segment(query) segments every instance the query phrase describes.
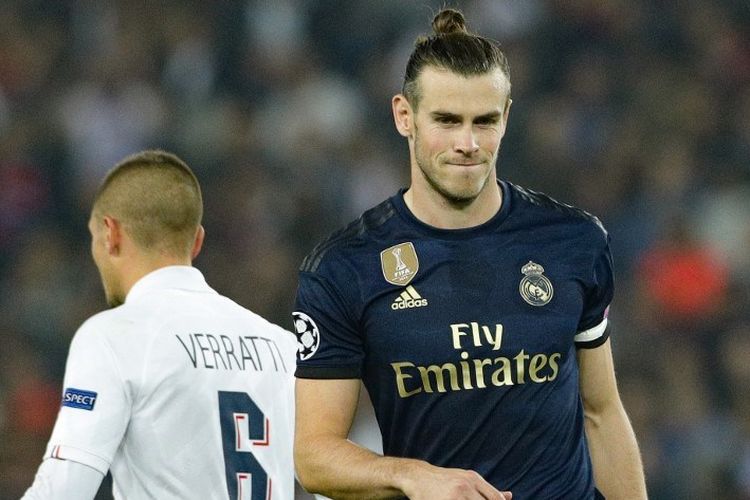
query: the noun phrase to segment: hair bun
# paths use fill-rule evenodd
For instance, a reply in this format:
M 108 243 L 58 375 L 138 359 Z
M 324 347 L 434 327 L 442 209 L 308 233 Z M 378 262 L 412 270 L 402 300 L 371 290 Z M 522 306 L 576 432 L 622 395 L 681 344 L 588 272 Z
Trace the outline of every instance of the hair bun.
M 462 13 L 457 10 L 448 8 L 441 11 L 435 16 L 432 22 L 432 27 L 436 35 L 459 33 L 467 33 L 465 19 Z

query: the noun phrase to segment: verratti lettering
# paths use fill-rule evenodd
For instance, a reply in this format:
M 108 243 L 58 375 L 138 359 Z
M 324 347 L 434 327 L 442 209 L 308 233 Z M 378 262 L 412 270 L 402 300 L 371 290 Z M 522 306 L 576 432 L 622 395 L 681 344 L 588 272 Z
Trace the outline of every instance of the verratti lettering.
M 217 335 L 205 333 L 190 333 L 188 334 L 176 334 L 175 337 L 187 355 L 190 364 L 195 368 L 226 371 L 233 370 L 243 371 L 247 370 L 260 371 L 264 370 L 288 372 L 288 368 L 284 360 L 279 347 L 274 340 L 261 336 L 246 336 Z

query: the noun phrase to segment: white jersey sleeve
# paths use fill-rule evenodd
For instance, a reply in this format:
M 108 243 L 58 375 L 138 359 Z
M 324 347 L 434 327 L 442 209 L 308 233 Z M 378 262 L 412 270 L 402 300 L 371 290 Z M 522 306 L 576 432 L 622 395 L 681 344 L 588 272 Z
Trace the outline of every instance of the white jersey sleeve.
M 38 470 L 33 484 L 26 492 L 21 500 L 90 500 L 94 498 L 104 477 L 100 471 L 77 462 L 66 460 L 47 459 L 42 462 Z
M 131 402 L 118 368 L 118 362 L 97 326 L 103 324 L 95 317 L 83 324 L 72 341 L 67 361 L 62 398 L 62 403 L 52 435 L 46 450 L 45 457 L 70 460 L 89 466 L 106 475 L 129 421 Z

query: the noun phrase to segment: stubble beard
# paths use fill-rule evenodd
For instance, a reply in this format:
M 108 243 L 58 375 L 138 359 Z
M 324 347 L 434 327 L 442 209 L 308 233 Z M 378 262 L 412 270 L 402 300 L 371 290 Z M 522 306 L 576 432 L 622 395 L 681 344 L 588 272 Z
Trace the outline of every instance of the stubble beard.
M 476 190 L 470 187 L 465 190 L 451 190 L 437 179 L 432 173 L 437 173 L 440 168 L 438 164 L 433 165 L 430 159 L 423 157 L 420 153 L 420 142 L 417 133 L 414 145 L 416 163 L 430 187 L 453 206 L 462 207 L 469 205 L 483 192 L 486 187 L 490 177 L 490 172 L 482 179 L 481 184 Z

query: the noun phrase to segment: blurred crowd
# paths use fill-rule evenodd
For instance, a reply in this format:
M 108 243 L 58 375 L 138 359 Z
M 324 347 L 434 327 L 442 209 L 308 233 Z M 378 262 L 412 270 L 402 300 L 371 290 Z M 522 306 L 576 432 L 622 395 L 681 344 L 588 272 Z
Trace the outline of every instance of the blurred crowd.
M 215 288 L 273 321 L 289 328 L 299 262 L 319 239 L 408 183 L 408 148 L 391 123 L 390 97 L 399 91 L 406 61 L 417 36 L 425 33 L 444 0 L 240 0 L 142 2 L 134 0 L 3 0 L 0 10 L 0 500 L 18 498 L 33 479 L 57 412 L 68 344 L 81 321 L 106 307 L 90 252 L 86 225 L 93 191 L 106 171 L 125 155 L 150 147 L 175 151 L 193 167 L 204 187 L 206 244 L 196 264 Z M 468 0 L 446 2 L 463 10 L 472 29 L 500 41 L 511 63 L 513 105 L 498 164 L 499 176 L 595 213 L 610 231 L 618 287 L 611 317 L 620 391 L 641 445 L 652 500 L 697 498 L 750 499 L 750 3 L 744 0 Z

